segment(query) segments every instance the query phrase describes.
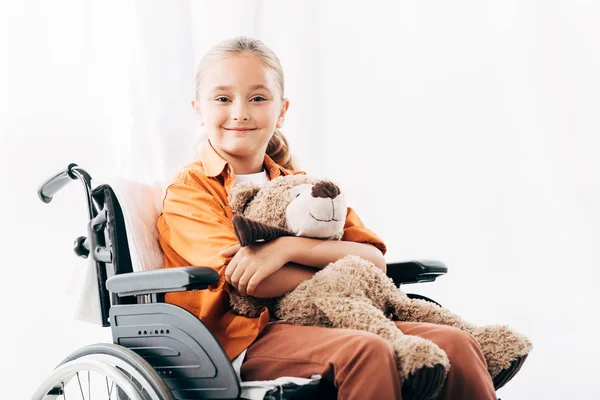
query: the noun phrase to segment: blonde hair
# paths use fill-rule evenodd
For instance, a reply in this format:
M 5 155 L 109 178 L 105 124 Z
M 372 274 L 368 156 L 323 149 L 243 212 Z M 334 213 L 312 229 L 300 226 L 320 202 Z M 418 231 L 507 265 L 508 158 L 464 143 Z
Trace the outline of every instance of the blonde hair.
M 200 89 L 204 76 L 205 71 L 209 65 L 213 62 L 227 57 L 248 54 L 254 55 L 266 66 L 272 69 L 275 73 L 276 83 L 281 95 L 281 99 L 284 100 L 284 76 L 280 61 L 274 52 L 259 40 L 241 36 L 222 41 L 207 51 L 199 63 L 196 71 L 195 80 L 195 93 L 196 99 L 200 99 Z M 274 132 L 267 146 L 266 152 L 269 157 L 278 164 L 287 169 L 296 170 L 295 161 L 290 152 L 288 141 L 279 129 L 275 128 Z

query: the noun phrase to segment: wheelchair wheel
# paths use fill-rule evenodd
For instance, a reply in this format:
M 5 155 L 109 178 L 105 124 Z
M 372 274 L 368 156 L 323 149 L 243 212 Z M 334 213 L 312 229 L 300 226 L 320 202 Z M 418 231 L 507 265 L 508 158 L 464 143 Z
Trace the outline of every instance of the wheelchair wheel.
M 172 393 L 164 381 L 152 367 L 140 356 L 134 352 L 124 347 L 112 344 L 95 344 L 79 349 L 66 358 L 42 384 L 32 398 L 34 400 L 98 399 L 117 400 L 174 400 Z

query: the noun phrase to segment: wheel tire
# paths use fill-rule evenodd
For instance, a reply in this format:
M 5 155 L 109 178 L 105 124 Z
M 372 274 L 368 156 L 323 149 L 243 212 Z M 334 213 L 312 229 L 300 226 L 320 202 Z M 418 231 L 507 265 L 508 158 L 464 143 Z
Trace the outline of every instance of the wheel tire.
M 82 357 L 97 354 L 112 356 L 121 360 L 128 364 L 144 377 L 155 393 L 162 400 L 175 400 L 168 386 L 165 382 L 151 366 L 150 364 L 135 352 L 122 346 L 106 343 L 100 343 L 87 346 L 77 350 L 62 361 L 59 366 Z

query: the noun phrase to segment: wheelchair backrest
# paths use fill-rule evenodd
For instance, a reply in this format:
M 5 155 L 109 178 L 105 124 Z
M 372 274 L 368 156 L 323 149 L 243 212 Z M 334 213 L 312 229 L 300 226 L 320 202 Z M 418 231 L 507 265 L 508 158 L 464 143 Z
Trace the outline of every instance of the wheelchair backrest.
M 158 233 L 156 225 L 157 219 L 162 207 L 162 201 L 165 195 L 165 189 L 159 182 L 151 185 L 119 179 L 114 181 L 111 186 L 121 208 L 124 222 L 124 227 L 115 232 L 120 235 L 124 230 L 128 241 L 131 260 L 131 265 L 134 272 L 161 268 L 163 264 L 163 254 L 158 241 Z
M 163 254 L 158 241 L 158 234 L 156 226 L 157 217 L 161 207 L 164 191 L 161 184 L 147 185 L 136 182 L 116 179 L 111 185 L 105 184 L 100 185 L 92 190 L 91 195 L 99 210 L 106 210 L 106 223 L 102 225 L 105 241 L 104 246 L 110 256 L 111 262 L 99 265 L 98 270 L 112 267 L 111 275 L 161 268 L 163 263 Z M 99 278 L 103 283 L 100 293 L 101 313 L 105 321 L 109 307 L 110 295 L 105 286 L 106 274 L 101 274 Z M 132 304 L 136 302 L 135 298 L 120 298 L 112 295 L 112 304 Z M 95 254 L 90 255 L 96 260 Z

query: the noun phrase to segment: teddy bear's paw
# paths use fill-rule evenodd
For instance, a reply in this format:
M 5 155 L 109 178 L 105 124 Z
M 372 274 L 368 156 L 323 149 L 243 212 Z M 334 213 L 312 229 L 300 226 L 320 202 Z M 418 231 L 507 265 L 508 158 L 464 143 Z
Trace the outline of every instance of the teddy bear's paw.
M 412 373 L 408 377 L 404 382 L 402 386 L 402 398 L 413 399 L 426 400 L 435 398 L 438 395 L 442 388 L 447 374 L 447 370 L 441 364 L 437 364 L 432 367 L 423 367 Z
M 397 356 L 399 372 L 402 383 L 402 388 L 404 397 L 414 399 L 429 399 L 435 397 L 439 392 L 443 385 L 448 371 L 450 367 L 450 363 L 445 352 L 434 343 L 429 340 L 420 337 L 405 335 L 394 340 L 392 344 Z
M 272 301 L 271 299 L 264 299 L 256 298 L 249 296 L 243 296 L 232 293 L 229 295 L 230 300 L 230 304 L 235 314 L 243 316 L 250 318 L 254 318 L 259 317 L 261 313 L 265 307 L 270 308 Z
M 432 368 L 437 365 L 443 366 L 445 370 L 449 370 L 450 364 L 449 359 L 443 350 L 430 340 L 416 336 L 407 335 L 403 335 L 392 340 L 392 345 L 396 354 L 401 380 L 407 379 L 409 375 L 414 373 L 424 367 Z
M 493 378 L 493 382 L 496 391 L 502 387 L 514 377 L 521 368 L 525 361 L 528 355 L 520 357 L 511 363 L 509 367 L 500 371 L 500 373 Z
M 503 372 L 511 371 L 520 366 L 524 358 L 532 349 L 532 343 L 528 338 L 521 334 L 512 330 L 507 325 L 491 325 L 477 328 L 471 333 L 478 343 L 487 362 L 489 374 L 494 378 Z M 516 362 L 521 359 L 520 363 Z

